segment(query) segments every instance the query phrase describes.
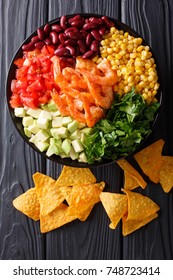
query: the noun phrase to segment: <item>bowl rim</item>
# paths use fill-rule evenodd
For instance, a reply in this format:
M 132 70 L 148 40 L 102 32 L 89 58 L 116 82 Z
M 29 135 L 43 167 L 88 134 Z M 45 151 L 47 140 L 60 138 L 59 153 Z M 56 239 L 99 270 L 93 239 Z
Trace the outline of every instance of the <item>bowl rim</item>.
M 23 53 L 22 46 L 28 43 L 33 36 L 36 35 L 37 30 L 35 30 L 22 42 L 13 56 L 9 65 L 8 72 L 6 79 L 6 99 L 8 110 L 14 125 L 17 130 L 19 134 L 28 145 L 35 151 L 46 159 L 58 164 L 65 165 L 73 167 L 88 168 L 104 166 L 114 163 L 116 160 L 109 159 L 109 160 L 104 159 L 101 161 L 97 161 L 92 164 L 85 163 L 74 160 L 70 158 L 61 158 L 60 156 L 54 155 L 48 157 L 45 152 L 40 152 L 36 146 L 33 143 L 29 142 L 29 138 L 24 134 L 24 130 L 22 128 L 22 123 L 21 119 L 16 117 L 14 114 L 14 109 L 10 105 L 9 101 L 11 96 L 11 81 L 15 78 L 13 74 L 17 68 L 14 64 L 14 59 L 21 57 Z M 159 101 L 160 106 L 151 125 L 151 131 L 152 131 L 158 119 L 159 112 L 162 104 L 163 99 L 162 88 L 162 79 L 161 72 L 158 65 L 157 60 L 154 53 L 152 49 L 145 39 L 132 28 L 126 24 L 114 18 L 107 16 L 107 18 L 114 22 L 117 29 L 129 32 L 130 35 L 135 37 L 142 38 L 142 44 L 149 46 L 152 53 L 152 57 L 154 58 L 157 72 L 158 76 L 159 88 L 157 94 L 158 99 L 159 97 L 158 103 Z M 73 17 L 79 14 L 86 18 L 94 16 L 99 18 L 105 15 L 100 14 L 87 13 L 77 13 L 73 14 L 69 14 L 65 16 L 68 18 Z M 131 152 L 126 156 L 119 157 L 124 158 L 134 154 L 136 151 L 141 149 L 145 142 L 151 134 L 151 133 L 145 137 L 133 152 Z M 61 16 L 45 23 L 37 28 L 43 28 L 47 23 L 51 25 L 60 21 Z

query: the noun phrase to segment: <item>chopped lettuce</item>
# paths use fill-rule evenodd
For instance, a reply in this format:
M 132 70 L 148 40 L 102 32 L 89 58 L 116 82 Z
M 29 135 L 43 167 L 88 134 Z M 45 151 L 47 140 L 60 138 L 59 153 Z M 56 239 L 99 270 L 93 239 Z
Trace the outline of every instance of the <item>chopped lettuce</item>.
M 115 160 L 121 156 L 125 156 L 134 151 L 144 138 L 151 133 L 151 122 L 154 120 L 155 114 L 160 105 L 157 101 L 151 104 L 147 104 L 144 100 L 141 94 L 136 93 L 134 88 L 130 92 L 124 95 L 122 99 L 117 95 L 117 96 L 106 116 L 106 118 L 101 120 L 94 126 L 92 135 L 87 135 L 84 143 L 85 151 L 86 156 L 89 164 L 106 159 L 110 159 Z

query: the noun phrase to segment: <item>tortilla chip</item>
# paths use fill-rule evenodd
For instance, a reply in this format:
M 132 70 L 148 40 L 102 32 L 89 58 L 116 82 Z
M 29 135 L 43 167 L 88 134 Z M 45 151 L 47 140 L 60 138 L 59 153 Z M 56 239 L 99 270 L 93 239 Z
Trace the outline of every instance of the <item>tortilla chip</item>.
M 68 206 L 62 203 L 57 207 L 57 208 L 50 213 L 46 215 L 40 215 L 40 229 L 42 233 L 45 233 L 58 228 L 76 219 L 76 217 L 74 216 L 69 216 L 68 211 Z
M 62 192 L 60 187 L 56 186 L 55 183 L 56 181 L 50 177 L 41 173 L 38 172 L 33 175 L 34 184 L 35 182 L 36 191 L 40 204 L 40 209 L 41 215 L 46 215 L 52 211 L 64 201 L 64 196 Z
M 139 187 L 139 182 L 132 176 L 126 171 L 124 171 L 124 187 L 122 187 L 126 190 L 132 190 L 138 187 Z
M 130 176 L 134 178 L 137 182 L 136 181 L 135 186 L 138 184 L 139 187 L 140 185 L 143 189 L 145 188 L 147 184 L 142 177 L 137 171 L 128 161 L 124 159 L 121 159 L 117 161 L 118 165 L 125 171 L 123 172 L 128 172 Z M 134 186 L 133 189 L 135 188 Z
M 153 214 L 144 219 L 140 220 L 128 220 L 126 219 L 127 215 L 126 213 L 122 218 L 122 232 L 123 236 L 125 236 L 133 232 L 143 226 L 150 222 L 154 219 L 158 217 L 158 214 L 156 213 Z
M 120 220 L 127 210 L 127 196 L 123 194 L 113 193 L 106 192 L 102 192 L 100 195 L 100 199 L 107 214 L 111 221 L 110 228 L 115 229 Z
M 145 174 L 149 177 L 152 182 L 157 183 L 159 182 L 160 176 L 160 170 L 163 158 L 162 157 L 162 151 L 164 143 L 164 140 L 160 139 L 155 142 L 134 155 L 135 160 L 136 160 L 144 173 Z
M 87 208 L 87 209 L 79 214 L 78 215 L 78 219 L 81 221 L 85 221 L 87 219 L 91 212 L 95 204 L 90 206 Z M 93 184 L 102 191 L 103 191 L 103 190 L 105 186 L 105 182 L 101 182 L 99 183 Z
M 168 193 L 172 188 L 173 186 L 173 157 L 171 156 L 162 156 L 163 161 L 160 169 L 160 183 L 164 191 L 164 192 Z
M 28 216 L 30 218 L 36 221 L 39 220 L 40 216 L 40 206 L 39 201 L 37 197 L 36 190 L 35 188 L 32 188 L 30 189 L 13 200 L 13 205 L 16 209 L 20 211 L 24 214 Z
M 56 186 L 73 186 L 83 184 L 81 185 L 87 184 L 91 184 L 96 182 L 96 179 L 92 172 L 91 172 L 89 168 L 79 168 L 64 166 L 62 171 L 59 177 L 56 182 Z
M 97 187 L 98 183 L 94 184 L 73 186 L 72 190 L 70 206 L 69 207 L 69 215 L 75 215 L 80 218 L 81 217 L 81 213 L 85 212 L 89 207 L 93 206 L 98 202 L 100 201 L 100 197 L 99 196 L 101 192 L 101 190 Z
M 126 221 L 127 220 L 144 220 L 148 217 L 157 212 L 160 208 L 158 205 L 149 198 L 141 194 L 137 193 L 127 190 L 122 190 L 127 194 L 128 204 L 128 213 Z

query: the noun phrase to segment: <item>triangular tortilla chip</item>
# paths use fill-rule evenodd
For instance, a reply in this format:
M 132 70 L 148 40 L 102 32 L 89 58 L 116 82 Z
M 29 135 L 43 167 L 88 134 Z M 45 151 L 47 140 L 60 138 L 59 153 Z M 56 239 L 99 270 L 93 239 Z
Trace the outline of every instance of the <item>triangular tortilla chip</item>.
M 40 209 L 41 215 L 46 215 L 52 211 L 64 201 L 64 196 L 62 193 L 61 188 L 55 185 L 55 183 L 56 181 L 50 177 L 41 173 L 38 172 L 33 175 L 34 184 L 35 182 L 36 191 L 40 204 Z
M 138 181 L 126 171 L 124 171 L 124 189 L 127 190 L 132 190 L 140 186 Z
M 89 207 L 93 206 L 98 202 L 100 201 L 100 197 L 99 196 L 101 192 L 101 190 L 97 187 L 98 183 L 94 184 L 86 185 L 74 186 L 73 185 L 72 191 L 70 204 L 69 209 L 69 215 L 74 215 L 78 217 L 80 217 L 82 213 L 88 209 Z
M 46 215 L 41 215 L 40 218 L 40 229 L 42 233 L 48 232 L 50 231 L 58 228 L 76 219 L 76 217 L 74 216 L 69 216 L 68 211 L 68 206 L 62 203 L 54 210 L 50 213 Z
M 126 219 L 127 215 L 127 214 L 122 217 L 122 232 L 123 236 L 125 236 L 133 232 L 143 226 L 150 222 L 154 219 L 158 217 L 158 214 L 156 213 L 153 214 L 144 219 L 140 220 L 128 220 Z
M 36 221 L 39 220 L 40 216 L 40 206 L 39 201 L 37 197 L 36 190 L 35 188 L 32 188 L 30 189 L 16 198 L 17 199 L 13 200 L 13 206 L 18 210 L 32 219 Z
M 113 193 L 106 192 L 102 192 L 100 195 L 100 199 L 107 214 L 111 221 L 110 228 L 115 229 L 120 220 L 124 214 L 127 210 L 127 196 L 123 194 Z
M 171 156 L 162 156 L 163 161 L 160 170 L 160 183 L 164 191 L 165 192 L 167 193 L 172 189 L 173 185 L 173 157 Z
M 96 178 L 95 177 L 89 168 L 79 168 L 64 166 L 62 171 L 59 177 L 56 182 L 56 186 L 73 186 L 78 185 L 91 184 L 96 182 Z
M 160 176 L 160 170 L 163 158 L 162 157 L 162 151 L 164 143 L 164 140 L 160 139 L 155 142 L 134 155 L 135 160 L 136 160 L 144 173 L 145 174 L 149 177 L 152 182 L 157 183 L 159 182 Z
M 127 194 L 128 204 L 128 210 L 127 221 L 130 220 L 144 220 L 148 217 L 157 212 L 160 208 L 158 205 L 149 198 L 139 193 L 134 192 L 127 190 L 122 190 Z
M 121 159 L 117 161 L 118 165 L 125 171 L 123 172 L 127 172 L 138 182 L 138 186 L 142 186 L 140 187 L 145 188 L 147 184 L 142 177 L 137 171 L 128 161 L 124 159 Z

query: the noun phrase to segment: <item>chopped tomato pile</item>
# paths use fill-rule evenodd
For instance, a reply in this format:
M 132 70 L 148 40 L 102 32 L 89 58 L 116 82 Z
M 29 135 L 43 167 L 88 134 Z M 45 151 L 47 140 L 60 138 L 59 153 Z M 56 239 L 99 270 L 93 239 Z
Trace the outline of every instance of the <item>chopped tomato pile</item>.
M 15 60 L 14 64 L 18 67 L 16 71 L 16 79 L 12 79 L 11 88 L 12 94 L 10 102 L 12 108 L 14 108 L 22 106 L 26 106 L 30 108 L 37 108 L 41 104 L 46 104 L 51 97 L 51 92 L 53 88 L 58 88 L 56 83 L 54 82 L 54 78 L 52 68 L 52 63 L 50 59 L 53 55 L 55 49 L 51 46 L 45 46 L 41 49 L 35 49 L 34 51 L 24 52 L 23 58 L 18 58 L 20 59 Z
M 66 67 L 61 70 L 60 63 L 60 59 L 56 56 L 51 57 L 54 67 L 54 75 L 55 81 L 60 88 L 60 91 L 53 90 L 52 97 L 62 115 L 70 115 L 79 122 L 86 123 L 88 127 L 93 127 L 97 121 L 104 117 L 105 109 L 109 109 L 111 105 L 114 98 L 113 87 L 117 81 L 117 76 L 116 71 L 112 70 L 110 62 L 106 59 L 102 60 L 101 64 L 96 65 L 93 61 L 79 57 L 76 58 L 76 64 L 75 68 Z

